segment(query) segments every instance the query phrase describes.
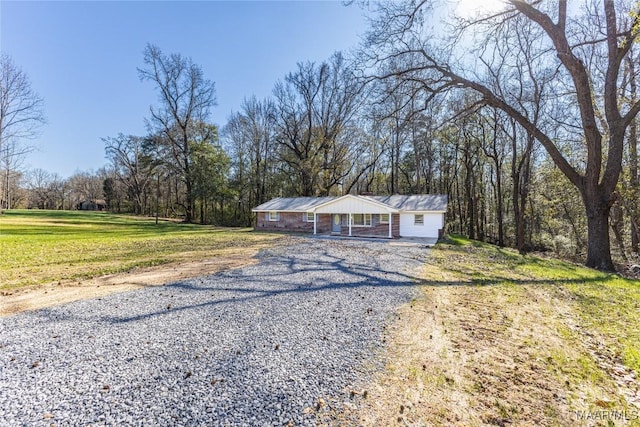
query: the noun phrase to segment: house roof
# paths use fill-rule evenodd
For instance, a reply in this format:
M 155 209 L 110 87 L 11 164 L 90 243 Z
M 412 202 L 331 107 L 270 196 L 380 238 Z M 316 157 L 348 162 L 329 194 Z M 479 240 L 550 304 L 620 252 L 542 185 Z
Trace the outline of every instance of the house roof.
M 253 211 L 292 211 L 307 212 L 319 205 L 335 199 L 337 197 L 307 197 L 285 198 L 278 197 L 262 204 L 253 209 Z
M 391 196 L 353 196 L 391 207 L 400 211 L 431 211 L 444 212 L 447 208 L 447 195 L 393 195 Z M 338 199 L 338 197 L 299 197 L 295 198 L 275 198 L 254 208 L 253 211 L 282 211 L 305 212 L 312 211 L 319 206 Z
M 396 213 L 398 210 L 386 204 L 380 202 L 371 198 L 348 194 L 343 196 L 335 198 L 322 204 L 315 206 L 314 211 L 318 213 L 360 213 L 364 212 L 369 213 Z
M 447 195 L 392 195 L 390 196 L 363 196 L 385 204 L 402 211 L 447 211 Z

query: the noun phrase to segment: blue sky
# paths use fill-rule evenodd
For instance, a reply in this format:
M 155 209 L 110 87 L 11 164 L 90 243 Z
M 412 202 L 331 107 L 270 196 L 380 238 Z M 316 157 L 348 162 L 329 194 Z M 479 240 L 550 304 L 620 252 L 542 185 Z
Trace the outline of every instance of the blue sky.
M 212 121 L 222 127 L 232 110 L 238 111 L 243 99 L 254 94 L 260 98 L 269 96 L 276 81 L 295 69 L 297 62 L 326 60 L 334 51 L 355 48 L 366 29 L 366 21 L 360 8 L 335 1 L 311 2 L 134 1 L 58 1 L 38 2 L 1 0 L 0 5 L 0 50 L 10 55 L 29 77 L 33 88 L 44 98 L 47 123 L 34 143 L 39 149 L 30 155 L 25 166 L 44 169 L 68 177 L 76 171 L 94 170 L 106 164 L 102 137 L 115 136 L 119 133 L 145 135 L 144 117 L 148 117 L 149 105 L 158 102 L 151 82 L 140 82 L 136 68 L 142 66 L 142 53 L 146 43 L 156 44 L 165 53 L 180 53 L 191 58 L 204 69 L 205 76 L 216 83 L 218 106 L 212 110 Z

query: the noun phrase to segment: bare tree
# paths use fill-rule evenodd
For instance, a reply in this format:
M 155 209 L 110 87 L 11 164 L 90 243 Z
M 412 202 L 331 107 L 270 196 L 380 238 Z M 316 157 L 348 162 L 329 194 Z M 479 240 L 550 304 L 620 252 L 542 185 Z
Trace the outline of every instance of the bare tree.
M 339 186 L 352 170 L 353 164 L 350 160 L 350 145 L 345 132 L 359 105 L 362 86 L 340 52 L 336 53 L 329 60 L 318 65 L 314 63 L 299 64 L 297 71 L 288 75 L 283 82 L 277 83 L 274 93 L 276 100 L 276 121 L 278 130 L 277 141 L 281 148 L 279 157 L 297 177 L 296 192 L 301 196 L 328 195 Z
M 52 209 L 62 210 L 71 208 L 71 206 L 66 205 L 65 202 L 68 197 L 69 189 L 68 181 L 57 174 L 53 174 L 51 177 L 51 181 L 49 186 L 49 190 L 53 201 L 52 205 Z
M 619 103 L 621 66 L 638 36 L 640 17 L 636 6 L 607 0 L 587 2 L 583 8 L 572 7 L 570 17 L 566 0 L 548 3 L 507 0 L 509 8 L 501 13 L 472 20 L 460 20 L 452 30 L 454 38 L 435 43 L 434 35 L 423 30 L 424 12 L 430 2 L 424 1 L 401 6 L 394 4 L 383 10 L 370 41 L 381 53 L 373 59 L 415 65 L 409 68 L 397 68 L 380 77 L 400 77 L 412 83 L 420 82 L 422 90 L 430 94 L 460 87 L 475 92 L 483 103 L 502 110 L 540 142 L 556 165 L 581 194 L 588 222 L 588 246 L 586 265 L 603 270 L 615 270 L 611 256 L 608 223 L 610 209 L 615 201 L 615 190 L 621 172 L 624 137 L 627 129 L 640 110 L 640 101 L 629 105 Z M 530 113 L 519 105 L 498 79 L 494 79 L 489 59 L 500 45 L 492 42 L 488 36 L 516 17 L 522 17 L 543 31 L 545 41 L 534 54 L 549 65 L 536 73 L 545 73 L 547 69 L 557 70 L 551 82 L 557 102 L 565 108 L 561 115 L 549 109 L 547 119 L 557 121 L 553 133 L 539 126 Z M 570 144 L 573 152 L 584 153 L 577 163 L 567 152 Z M 405 55 L 411 60 L 397 61 Z
M 116 177 L 127 189 L 135 204 L 134 212 L 141 215 L 146 207 L 146 198 L 148 187 L 153 183 L 154 171 L 158 163 L 151 153 L 146 149 L 152 144 L 144 138 L 131 135 L 127 136 L 120 134 L 114 138 L 103 138 L 106 156 L 111 162 Z
M 170 150 L 175 162 L 175 165 L 186 188 L 186 195 L 184 205 L 186 223 L 192 221 L 195 207 L 194 182 L 192 168 L 191 145 L 212 139 L 212 135 L 199 133 L 202 123 L 206 123 L 209 117 L 211 107 L 216 106 L 215 85 L 211 80 L 205 79 L 201 67 L 193 63 L 193 61 L 178 54 L 164 55 L 158 47 L 148 44 L 144 51 L 144 60 L 145 68 L 138 69 L 140 80 L 154 83 L 159 93 L 160 107 L 150 107 L 151 117 L 149 124 L 154 131 L 161 132 L 170 146 Z
M 504 229 L 504 191 L 503 172 L 504 166 L 508 153 L 508 149 L 502 129 L 502 122 L 503 120 L 498 109 L 492 109 L 487 112 L 479 111 L 476 115 L 475 129 L 472 129 L 472 133 L 476 136 L 481 149 L 486 157 L 490 162 L 490 174 L 489 178 L 493 193 L 495 202 L 495 210 L 497 226 L 497 234 L 496 243 L 500 246 L 505 246 Z
M 233 154 L 235 173 L 239 175 L 235 178 L 247 183 L 247 189 L 250 193 L 250 203 L 260 204 L 266 201 L 267 171 L 272 165 L 274 130 L 274 112 L 273 103 L 269 100 L 259 101 L 254 97 L 244 100 L 240 112 L 233 114 L 229 119 L 223 133 L 228 143 L 228 150 Z
M 104 196 L 103 186 L 104 188 L 104 179 L 98 171 L 98 173 L 91 171 L 85 171 L 81 172 L 77 172 L 68 179 L 69 193 L 69 205 L 71 209 L 78 208 L 83 202 L 87 202 L 90 206 L 96 204 L 98 200 L 102 199 Z
M 223 131 L 223 135 L 232 160 L 232 171 L 231 184 L 238 193 L 238 202 L 237 207 L 242 223 L 250 225 L 252 216 L 251 208 L 264 202 L 274 195 L 275 181 L 273 174 L 275 159 L 275 112 L 273 102 L 268 99 L 260 101 L 253 96 L 244 100 L 240 112 L 231 115 Z
M 45 121 L 43 113 L 43 99 L 32 90 L 30 81 L 27 76 L 12 60 L 7 54 L 1 54 L 0 59 L 0 154 L 2 163 L 5 168 L 4 173 L 5 181 L 2 187 L 4 195 L 1 199 L 0 209 L 9 207 L 10 199 L 8 191 L 10 187 L 8 179 L 11 175 L 10 166 L 31 150 L 27 147 L 18 146 L 25 140 L 32 138 L 36 135 L 39 128 Z
M 54 209 L 54 198 L 51 193 L 50 189 L 52 181 L 54 177 L 44 169 L 38 168 L 30 171 L 28 175 L 29 203 L 29 207 L 34 207 L 40 209 Z
M 16 186 L 14 181 L 20 175 L 20 171 L 23 166 L 26 155 L 32 151 L 32 147 L 22 144 L 18 140 L 13 139 L 4 141 L 0 150 L 0 169 L 2 172 L 0 187 L 0 209 L 10 209 L 16 205 L 17 199 L 15 192 Z
M 627 179 L 622 181 L 621 186 L 622 202 L 629 217 L 630 223 L 631 250 L 636 254 L 640 254 L 640 176 L 638 170 L 638 119 L 637 117 L 632 120 L 628 130 Z M 636 78 L 636 64 L 639 58 L 636 50 L 636 54 L 632 51 L 625 61 L 625 79 L 628 80 L 628 91 L 624 100 L 629 103 L 633 104 L 639 99 L 638 94 Z
M 412 120 L 414 111 L 410 108 L 412 98 L 403 87 L 399 87 L 393 78 L 377 89 L 382 93 L 378 94 L 380 107 L 377 109 L 378 119 L 384 122 L 390 133 L 387 156 L 389 165 L 389 192 L 397 195 L 400 191 L 400 165 L 405 143 L 405 132 Z

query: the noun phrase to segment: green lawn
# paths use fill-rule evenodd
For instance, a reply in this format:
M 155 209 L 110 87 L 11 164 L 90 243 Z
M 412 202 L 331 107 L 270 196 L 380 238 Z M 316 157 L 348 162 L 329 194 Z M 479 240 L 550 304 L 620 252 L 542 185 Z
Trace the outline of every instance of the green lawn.
M 52 282 L 73 280 L 126 271 L 136 268 L 173 262 L 206 259 L 231 251 L 251 250 L 275 242 L 280 236 L 273 234 L 254 233 L 249 229 L 234 229 L 161 221 L 157 226 L 153 218 L 135 217 L 98 212 L 22 210 L 9 210 L 0 215 L 0 289 L 6 289 Z

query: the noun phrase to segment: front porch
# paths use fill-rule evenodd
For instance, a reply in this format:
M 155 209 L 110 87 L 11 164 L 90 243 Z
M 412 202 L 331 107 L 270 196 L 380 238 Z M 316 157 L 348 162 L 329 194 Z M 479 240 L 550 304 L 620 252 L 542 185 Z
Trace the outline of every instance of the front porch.
M 315 214 L 316 227 L 314 229 L 314 234 L 318 234 L 349 237 L 370 237 L 391 239 L 400 237 L 399 227 L 400 223 L 399 214 L 344 213 L 333 213 L 329 214 Z
M 316 206 L 312 211 L 314 220 L 314 234 L 321 232 L 327 232 L 334 235 L 372 237 L 384 237 L 388 238 L 399 237 L 399 228 L 400 220 L 398 210 L 373 200 L 365 199 L 350 195 L 346 195 Z M 329 230 L 318 230 L 317 225 L 319 221 L 325 224 L 329 218 Z

